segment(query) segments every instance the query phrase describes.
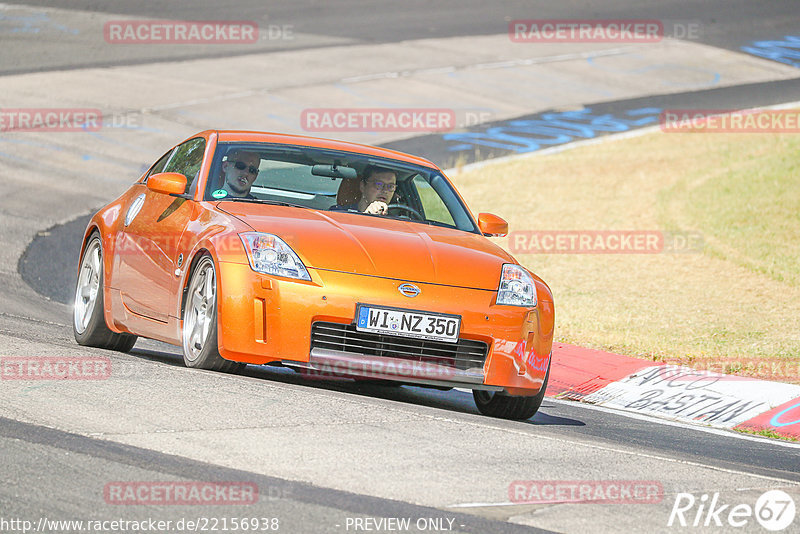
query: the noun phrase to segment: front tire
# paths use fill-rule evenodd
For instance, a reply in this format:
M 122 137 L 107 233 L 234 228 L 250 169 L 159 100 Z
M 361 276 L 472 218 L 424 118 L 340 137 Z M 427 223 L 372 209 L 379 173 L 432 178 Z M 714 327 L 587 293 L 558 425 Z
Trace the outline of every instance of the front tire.
M 210 256 L 205 255 L 198 262 L 194 269 L 189 283 L 186 303 L 183 314 L 182 342 L 184 363 L 188 367 L 232 373 L 238 373 L 247 365 L 222 358 L 218 351 L 217 318 L 217 286 L 214 262 Z
M 73 329 L 74 337 L 78 344 L 82 345 L 127 352 L 131 350 L 137 340 L 137 336 L 125 333 L 116 333 L 109 329 L 105 322 L 104 313 L 104 283 L 102 243 L 99 234 L 93 232 L 82 254 L 76 287 L 73 310 Z
M 516 420 L 526 420 L 534 416 L 540 407 L 545 395 L 545 392 L 549 378 L 550 365 L 548 369 L 540 391 L 534 396 L 525 397 L 502 395 L 497 392 L 493 392 L 480 390 L 473 390 L 473 395 L 475 403 L 481 414 L 493 417 Z

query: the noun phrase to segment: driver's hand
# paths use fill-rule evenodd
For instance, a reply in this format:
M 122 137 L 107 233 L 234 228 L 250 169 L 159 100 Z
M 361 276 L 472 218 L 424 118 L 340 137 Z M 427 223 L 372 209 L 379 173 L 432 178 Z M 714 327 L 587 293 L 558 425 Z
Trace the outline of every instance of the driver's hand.
M 374 214 L 383 215 L 387 213 L 388 207 L 387 203 L 380 201 L 374 201 L 365 209 L 364 213 L 370 214 Z

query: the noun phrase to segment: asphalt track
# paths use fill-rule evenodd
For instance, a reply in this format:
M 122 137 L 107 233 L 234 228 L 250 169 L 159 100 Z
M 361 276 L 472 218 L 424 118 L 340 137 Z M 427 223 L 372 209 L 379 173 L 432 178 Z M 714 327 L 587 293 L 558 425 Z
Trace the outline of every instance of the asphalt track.
M 388 43 L 435 37 L 470 36 L 501 34 L 508 31 L 508 21 L 520 19 L 656 19 L 680 23 L 695 22 L 703 27 L 698 39 L 712 46 L 734 49 L 756 40 L 771 39 L 792 33 L 800 20 L 797 5 L 793 0 L 775 0 L 764 2 L 745 0 L 637 0 L 607 0 L 603 2 L 554 2 L 547 0 L 501 0 L 490 2 L 478 0 L 415 0 L 399 2 L 373 2 L 366 0 L 326 3 L 310 0 L 283 2 L 278 0 L 223 2 L 203 1 L 187 3 L 164 0 L 153 2 L 65 0 L 59 2 L 29 1 L 17 3 L 32 6 L 54 6 L 60 9 L 83 10 L 127 16 L 184 20 L 254 20 L 260 24 L 291 25 L 296 33 L 363 42 Z M 111 51 L 103 45 L 90 46 L 68 32 L 59 41 L 41 42 L 19 30 L 14 38 L 26 44 L 0 56 L 0 73 L 30 72 L 45 69 L 58 69 L 127 64 L 183 58 L 212 57 L 232 54 L 231 50 L 188 51 L 175 46 L 170 50 L 139 50 L 121 58 L 119 50 Z M 253 53 L 252 48 L 232 53 Z
M 74 391 L 61 398 L 52 387 L 2 388 L 8 404 L 0 421 L 0 440 L 7 483 L 0 488 L 0 507 L 3 517 L 80 518 L 94 509 L 109 517 L 174 519 L 199 512 L 188 507 L 125 507 L 124 514 L 98 500 L 98 491 L 110 480 L 248 480 L 257 483 L 265 498 L 247 514 L 279 516 L 286 532 L 343 532 L 348 517 L 449 517 L 461 532 L 535 532 L 519 522 L 561 531 L 560 525 L 609 532 L 619 528 L 659 530 L 635 512 L 636 523 L 629 523 L 615 510 L 542 505 L 496 507 L 458 500 L 463 487 L 498 482 L 469 476 L 471 464 L 448 477 L 419 457 L 413 457 L 420 475 L 409 479 L 390 469 L 381 470 L 373 457 L 387 452 L 348 449 L 330 435 L 332 443 L 304 444 L 269 457 L 275 463 L 262 465 L 234 443 L 236 431 L 275 418 L 276 432 L 288 432 L 300 424 L 299 436 L 318 439 L 317 429 L 333 421 L 342 429 L 355 422 L 301 413 L 302 399 L 310 397 L 341 410 L 351 402 L 358 406 L 369 434 L 391 433 L 403 444 L 423 418 L 494 437 L 509 434 L 522 443 L 529 462 L 553 466 L 544 473 L 570 472 L 569 463 L 579 462 L 576 457 L 542 456 L 551 442 L 563 449 L 624 454 L 585 472 L 584 478 L 618 478 L 630 473 L 630 464 L 642 464 L 639 478 L 648 478 L 647 461 L 670 465 L 681 483 L 669 485 L 668 492 L 721 490 L 729 495 L 759 494 L 764 488 L 778 486 L 798 496 L 796 483 L 800 481 L 800 449 L 758 439 L 664 423 L 547 399 L 534 419 L 521 424 L 478 417 L 469 395 L 461 392 L 442 392 L 406 387 L 397 390 L 338 382 L 307 382 L 284 370 L 250 368 L 238 379 L 183 370 L 178 351 L 162 344 L 142 340 L 128 356 L 83 350 L 111 357 L 114 364 L 135 374 L 110 392 L 103 417 L 120 422 L 109 431 L 89 418 L 102 400 Z M 318 3 L 240 3 L 234 18 L 294 24 L 298 32 L 384 43 L 436 36 L 496 34 L 506 32 L 505 18 L 653 18 L 704 21 L 704 43 L 735 50 L 755 40 L 777 38 L 800 30 L 800 18 L 794 2 L 611 2 L 589 8 L 530 2 L 348 3 L 345 7 L 322 9 Z M 66 224 L 43 229 L 14 266 L 33 289 L 51 300 L 56 319 L 38 319 L 6 309 L 0 313 L 0 333 L 6 353 L 80 353 L 71 338 L 67 308 L 73 283 L 78 243 L 87 215 Z M 261 413 L 251 406 L 231 424 L 229 445 L 206 453 L 186 429 L 175 429 L 141 403 L 171 387 L 175 399 L 191 398 L 190 391 L 221 388 L 245 403 L 249 387 L 278 392 L 282 400 Z M 800 89 L 796 79 L 603 103 L 593 111 L 615 113 L 647 106 L 746 107 L 800 99 Z M 78 55 L 53 43 L 8 40 L 3 34 L 5 53 L 0 60 L 0 73 L 83 68 L 90 65 L 120 64 L 102 48 Z M 195 5 L 190 14 L 177 3 L 108 2 L 97 8 L 92 2 L 58 2 L 59 9 L 92 9 L 133 16 L 197 19 L 232 18 L 230 7 L 210 2 Z M 397 140 L 383 144 L 444 162 L 451 156 L 439 137 Z M 59 398 L 75 404 L 72 420 L 59 418 L 55 404 L 50 419 L 10 401 L 20 395 L 40 402 Z M 169 410 L 178 421 L 203 417 L 218 432 L 225 429 L 205 407 L 170 403 L 168 395 L 158 410 Z M 433 444 L 457 457 L 452 440 L 463 439 L 468 449 L 469 437 L 455 433 L 418 436 L 420 449 L 431 454 Z M 305 463 L 344 477 L 338 483 L 320 470 L 311 484 L 278 468 L 282 461 Z M 453 486 L 453 498 L 448 507 L 428 496 L 433 473 Z M 157 54 L 138 52 L 122 61 L 133 64 L 176 59 L 168 49 Z M 513 448 L 504 447 L 509 463 L 525 478 L 525 464 Z M 219 516 L 240 514 L 240 510 L 225 507 L 202 512 Z M 168 439 L 172 433 L 185 439 L 186 453 L 180 452 Z M 419 487 L 391 490 L 393 472 L 398 486 L 415 480 Z M 140 427 L 168 441 L 139 439 Z M 353 470 L 359 463 L 375 470 L 354 477 Z M 335 456 L 349 453 L 364 457 L 361 462 Z M 728 487 L 723 474 L 739 477 Z M 496 151 L 476 157 L 503 155 L 513 151 Z M 387 421 L 372 417 L 371 411 L 386 414 Z M 39 65 L 19 58 L 42 57 Z M 482 452 L 490 456 L 495 449 L 491 443 Z M 660 515 L 671 502 L 649 515 Z M 209 430 L 201 422 L 195 433 Z M 125 420 L 138 422 L 123 430 Z M 463 457 L 478 463 L 480 455 Z M 569 516 L 586 515 L 582 521 Z

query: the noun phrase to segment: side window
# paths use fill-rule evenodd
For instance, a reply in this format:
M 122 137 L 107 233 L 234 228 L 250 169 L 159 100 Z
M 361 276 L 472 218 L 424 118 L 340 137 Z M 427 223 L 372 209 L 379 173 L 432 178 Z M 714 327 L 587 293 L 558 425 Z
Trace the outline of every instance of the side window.
M 173 172 L 183 174 L 187 179 L 187 186 L 186 191 L 189 191 L 191 186 L 198 174 L 202 164 L 205 147 L 205 138 L 196 138 L 188 141 L 177 147 L 162 172 Z
M 424 213 L 426 219 L 455 226 L 454 220 L 442 199 L 429 183 L 421 176 L 416 175 L 412 182 L 417 191 Z
M 174 150 L 170 150 L 163 156 L 161 158 L 151 169 L 146 176 L 144 181 L 146 182 L 150 175 L 155 174 L 162 172 L 165 166 Z

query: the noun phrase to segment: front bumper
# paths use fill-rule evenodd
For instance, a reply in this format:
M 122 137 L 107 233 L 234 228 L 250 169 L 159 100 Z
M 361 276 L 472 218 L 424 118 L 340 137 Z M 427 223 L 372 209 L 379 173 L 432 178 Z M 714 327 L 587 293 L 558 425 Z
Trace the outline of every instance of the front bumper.
M 218 266 L 219 277 L 218 308 L 218 335 L 220 354 L 226 359 L 255 364 L 264 364 L 277 361 L 318 372 L 330 370 L 343 374 L 434 385 L 501 390 L 513 395 L 533 395 L 539 391 L 550 362 L 553 325 L 553 303 L 541 300 L 535 309 L 494 305 L 496 291 L 459 288 L 434 284 L 415 283 L 422 290 L 417 297 L 408 298 L 397 290 L 405 281 L 309 268 L 312 282 L 288 280 L 253 272 L 248 264 L 220 262 Z M 413 362 L 384 355 L 366 355 L 313 347 L 311 340 L 312 324 L 321 322 L 346 325 L 353 322 L 358 302 L 369 304 L 461 315 L 460 339 L 487 343 L 488 353 L 481 369 L 443 365 L 434 361 Z

